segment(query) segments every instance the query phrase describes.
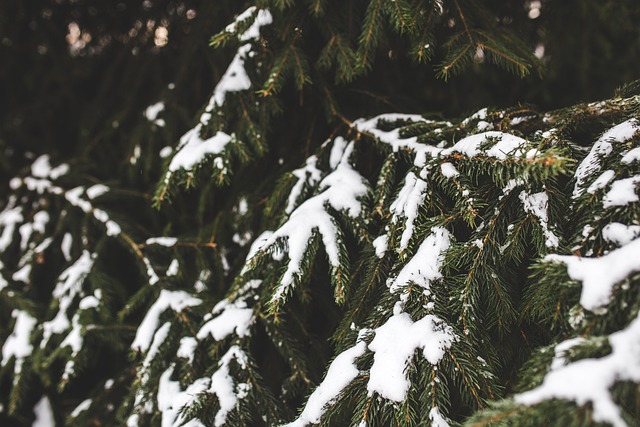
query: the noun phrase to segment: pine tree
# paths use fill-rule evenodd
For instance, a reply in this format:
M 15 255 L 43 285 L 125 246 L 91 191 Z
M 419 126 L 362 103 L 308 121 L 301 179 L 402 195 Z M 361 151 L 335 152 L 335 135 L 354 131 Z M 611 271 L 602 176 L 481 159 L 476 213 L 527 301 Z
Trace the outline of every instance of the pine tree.
M 485 107 L 461 119 L 426 113 L 419 94 L 426 82 L 440 102 L 475 79 L 495 79 L 507 72 L 516 89 L 524 76 L 542 73 L 546 61 L 553 82 L 553 60 L 533 50 L 536 45 L 554 47 L 553 22 L 567 10 L 564 3 L 517 2 L 517 10 L 498 2 L 409 0 L 208 2 L 76 3 L 42 1 L 37 3 L 7 2 L 1 28 L 6 56 L 21 62 L 26 47 L 39 54 L 27 91 L 48 93 L 54 107 L 64 106 L 89 80 L 100 77 L 99 84 L 68 108 L 82 123 L 76 131 L 59 108 L 49 109 L 45 100 L 25 100 L 7 85 L 15 105 L 2 104 L 2 173 L 7 176 L 0 216 L 0 422 L 9 425 L 206 426 L 291 425 L 425 426 L 470 425 L 634 425 L 640 417 L 638 257 L 640 158 L 640 83 L 624 85 L 610 98 L 541 111 L 533 106 Z M 608 7 L 589 0 L 582 10 L 607 22 Z M 638 14 L 630 0 L 618 4 L 626 25 Z M 638 63 L 637 45 L 619 55 L 628 64 Z M 614 35 L 640 35 L 638 29 L 619 25 Z M 10 65 L 2 64 L 2 74 L 15 78 Z M 37 36 L 22 36 L 26 22 Z M 48 138 L 65 139 L 55 149 Z M 204 87 L 211 94 L 200 107 Z M 488 106 L 498 98 L 479 97 Z

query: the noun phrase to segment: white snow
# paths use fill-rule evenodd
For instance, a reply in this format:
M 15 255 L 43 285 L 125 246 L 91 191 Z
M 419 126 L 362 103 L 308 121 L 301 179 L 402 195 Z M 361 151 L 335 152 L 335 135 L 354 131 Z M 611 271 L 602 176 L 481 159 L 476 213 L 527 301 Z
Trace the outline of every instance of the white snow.
M 500 160 L 505 160 L 509 154 L 522 156 L 527 154 L 522 152 L 521 148 L 526 147 L 527 141 L 519 137 L 506 133 L 495 131 L 489 131 L 465 137 L 457 142 L 453 146 L 442 151 L 440 155 L 447 156 L 455 153 L 459 153 L 471 158 L 480 155 L 484 155 L 496 158 Z M 484 152 L 480 151 L 480 146 L 490 140 L 497 140 L 491 148 Z
M 441 227 L 436 227 L 431 230 L 431 234 L 423 241 L 413 257 L 407 262 L 395 278 L 388 278 L 387 285 L 393 293 L 400 291 L 401 289 L 413 283 L 429 291 L 430 283 L 442 277 L 440 270 L 444 262 L 444 257 L 451 244 L 451 234 L 445 229 Z
M 248 280 L 241 288 L 234 292 L 234 300 L 224 299 L 217 303 L 210 313 L 205 318 L 206 323 L 201 328 L 197 334 L 197 338 L 201 340 L 210 335 L 217 341 L 221 340 L 233 333 L 240 337 L 247 337 L 250 333 L 250 328 L 254 321 L 253 309 L 249 308 L 247 304 L 247 300 L 255 295 L 252 291 L 258 288 L 262 284 L 262 280 Z
M 441 164 L 441 171 L 443 175 L 447 178 L 454 178 L 460 175 L 458 171 L 453 164 L 449 163 L 450 162 L 446 162 Z
M 170 146 L 165 146 L 160 150 L 159 155 L 162 159 L 169 157 L 173 152 L 173 148 Z
M 210 385 L 207 391 L 210 393 L 215 394 L 218 399 L 220 407 L 214 418 L 214 426 L 219 427 L 225 424 L 228 413 L 236 407 L 240 398 L 246 395 L 246 384 L 240 384 L 234 387 L 234 381 L 230 374 L 229 366 L 231 361 L 235 361 L 241 368 L 245 369 L 247 361 L 246 355 L 239 347 L 234 345 L 227 352 L 220 360 L 218 370 L 212 374 Z
M 0 214 L 0 226 L 2 226 L 2 233 L 0 236 L 0 252 L 5 252 L 6 250 L 12 242 L 14 232 L 17 224 L 21 223 L 24 219 L 22 213 L 22 207 L 13 207 L 15 208 L 6 207 Z
M 86 193 L 88 198 L 92 200 L 97 198 L 108 192 L 109 192 L 110 188 L 105 185 L 101 184 L 96 184 L 86 189 Z
M 237 206 L 237 210 L 238 214 L 242 216 L 247 214 L 249 210 L 249 206 L 246 198 L 245 197 L 241 197 L 239 201 Z
M 201 125 L 198 125 L 189 131 L 182 137 L 176 153 L 169 164 L 169 171 L 167 176 L 170 177 L 172 173 L 180 169 L 191 170 L 198 164 L 203 161 L 205 156 L 211 154 L 215 155 L 223 152 L 227 144 L 231 142 L 232 136 L 220 131 L 210 138 L 203 140 L 200 135 Z
M 36 404 L 33 409 L 35 415 L 35 419 L 33 423 L 32 422 L 32 427 L 55 427 L 55 421 L 50 401 L 47 396 L 43 396 Z
M 427 154 L 436 155 L 442 150 L 440 148 L 424 144 L 418 143 L 417 137 L 405 138 L 400 138 L 400 129 L 395 129 L 391 131 L 385 131 L 378 129 L 378 121 L 387 121 L 392 122 L 401 120 L 404 121 L 417 123 L 421 122 L 430 123 L 431 121 L 424 119 L 421 115 L 399 114 L 392 113 L 388 114 L 384 114 L 368 119 L 358 119 L 352 123 L 352 127 L 359 132 L 371 135 L 378 139 L 381 142 L 390 146 L 394 152 L 401 150 L 409 150 L 416 153 L 416 159 L 420 158 L 425 159 Z M 421 166 L 419 163 L 415 165 Z
M 98 288 L 94 293 L 94 295 L 90 295 L 85 297 L 80 300 L 79 305 L 79 310 L 87 310 L 92 308 L 96 308 L 100 307 L 101 303 L 101 292 Z
M 493 128 L 493 124 L 489 122 L 481 120 L 482 121 L 478 121 L 476 125 L 476 130 L 480 132 L 492 130 Z
M 67 361 L 62 378 L 66 381 L 74 374 L 75 360 L 76 357 L 82 348 L 84 332 L 79 321 L 79 313 L 76 313 L 73 317 L 71 323 L 71 329 L 60 345 L 60 347 L 70 347 L 72 352 L 71 356 Z
M 397 223 L 400 218 L 405 218 L 405 225 L 397 251 L 401 252 L 406 249 L 413 234 L 415 220 L 418 216 L 418 210 L 424 201 L 427 189 L 427 183 L 423 180 L 417 177 L 412 171 L 406 175 L 404 184 L 397 197 L 390 206 L 390 212 L 392 215 L 392 222 Z
M 205 392 L 209 385 L 210 380 L 207 378 L 202 378 L 198 379 L 188 386 L 186 390 L 182 391 L 179 382 L 171 380 L 174 370 L 174 363 L 168 369 L 164 371 L 160 377 L 158 388 L 157 397 L 158 410 L 162 413 L 161 427 L 183 427 L 187 425 L 191 427 L 205 427 L 202 423 L 197 420 L 193 420 L 186 424 L 184 419 L 180 412 L 183 407 L 193 404 L 201 393 Z
M 429 418 L 431 421 L 431 427 L 450 427 L 450 425 L 446 419 L 440 412 L 438 407 L 435 406 L 430 410 L 429 414 Z
M 376 393 L 388 400 L 399 402 L 403 401 L 410 386 L 406 373 L 409 364 L 416 350 L 422 348 L 422 353 L 429 363 L 436 365 L 457 338 L 451 328 L 436 316 L 427 315 L 415 323 L 407 313 L 394 314 L 394 315 L 381 326 L 375 329 L 375 337 L 368 347 L 370 351 L 374 351 L 374 360 L 370 373 L 367 389 L 370 395 Z
M 621 163 L 626 164 L 630 164 L 634 162 L 636 162 L 640 160 L 640 147 L 637 147 L 630 150 L 624 154 L 621 160 Z
M 72 235 L 68 232 L 64 234 L 64 235 L 61 242 L 61 250 L 64 257 L 66 261 L 70 261 L 72 259 L 71 255 L 71 251 L 73 240 Z
M 157 329 L 153 335 L 153 338 L 141 367 L 140 371 L 143 373 L 143 382 L 146 382 L 148 380 L 148 376 L 147 372 L 156 356 L 161 346 L 166 340 L 171 328 L 171 322 L 165 322 L 161 327 Z
M 322 172 L 317 167 L 317 163 L 318 159 L 314 154 L 307 159 L 304 167 L 292 171 L 292 175 L 296 177 L 297 181 L 292 188 L 287 200 L 287 204 L 285 208 L 285 213 L 290 215 L 297 206 L 298 200 L 306 184 L 307 185 L 313 187 L 322 179 Z
M 300 273 L 302 261 L 310 240 L 315 232 L 319 233 L 330 263 L 334 267 L 339 266 L 339 244 L 338 230 L 333 218 L 326 208 L 327 204 L 337 211 L 342 211 L 354 219 L 361 214 L 361 204 L 360 199 L 369 191 L 365 181 L 349 164 L 349 159 L 353 150 L 353 141 L 345 146 L 340 162 L 335 169 L 322 180 L 319 185 L 320 193 L 308 199 L 294 210 L 287 221 L 261 244 L 261 251 L 266 250 L 280 240 L 284 239 L 288 245 L 287 253 L 289 261 L 280 283 L 273 296 L 272 301 L 280 299 L 286 292 Z
M 32 176 L 40 178 L 48 178 L 51 167 L 49 160 L 49 155 L 41 155 L 32 163 L 31 168 L 31 172 Z
M 635 239 L 640 235 L 640 225 L 627 225 L 616 222 L 605 225 L 602 231 L 602 237 L 607 241 L 622 246 L 626 245 Z
M 178 150 L 184 145 L 185 138 L 196 140 L 198 139 L 203 126 L 207 125 L 211 117 L 212 112 L 223 105 L 228 93 L 249 90 L 251 87 L 251 82 L 244 67 L 244 62 L 252 53 L 252 47 L 251 43 L 245 43 L 239 47 L 235 55 L 227 69 L 215 88 L 206 108 L 200 119 L 200 123 L 194 128 L 187 132 L 182 138 Z M 270 13 L 267 9 L 260 9 L 257 13 L 254 21 L 250 27 L 243 33 L 238 35 L 239 41 L 248 42 L 259 38 L 261 27 L 272 23 L 272 17 Z M 228 32 L 236 32 L 236 27 L 238 22 L 248 19 L 255 13 L 256 8 L 253 5 L 237 17 L 235 22 L 229 25 L 225 30 Z M 221 150 L 213 154 L 220 154 Z M 188 171 L 192 167 L 185 167 Z M 170 171 L 176 170 L 170 168 Z
M 149 260 L 145 257 L 142 258 L 143 264 L 145 265 L 147 276 L 148 274 L 149 279 L 149 283 L 150 285 L 154 285 L 160 280 L 157 274 L 153 268 Z
M 388 249 L 388 236 L 386 235 L 382 235 L 378 237 L 372 242 L 372 243 L 374 247 L 376 255 L 379 258 L 383 258 L 385 254 Z
M 175 312 L 179 312 L 188 307 L 196 306 L 202 303 L 202 300 L 198 299 L 183 291 L 171 291 L 163 289 L 154 303 L 149 309 L 143 320 L 138 327 L 135 338 L 130 347 L 134 350 L 144 352 L 148 350 L 156 330 L 158 329 L 159 319 L 162 313 L 169 309 Z
M 255 238 L 250 247 L 247 255 L 245 260 L 245 264 L 240 274 L 243 274 L 247 272 L 251 264 L 251 260 L 257 255 L 264 249 L 266 249 L 265 245 L 269 242 L 270 237 L 274 234 L 272 231 L 267 230 L 262 233 L 256 238 Z
M 197 340 L 192 337 L 183 337 L 180 341 L 179 347 L 176 354 L 177 357 L 182 358 L 188 359 L 189 363 L 193 363 L 194 353 L 197 346 Z
M 5 367 L 12 357 L 15 357 L 14 374 L 15 379 L 21 374 L 24 359 L 31 355 L 33 350 L 30 338 L 32 332 L 38 321 L 25 311 L 14 309 L 11 316 L 16 319 L 12 333 L 6 339 L 2 348 L 2 359 L 1 366 Z
M 67 315 L 67 310 L 78 296 L 82 296 L 82 285 L 86 276 L 88 275 L 93 267 L 95 259 L 95 255 L 93 255 L 84 249 L 81 256 L 70 266 L 62 272 L 58 278 L 56 285 L 52 293 L 53 296 L 58 303 L 58 311 L 55 317 L 51 320 L 42 323 L 43 333 L 43 337 L 40 343 L 40 347 L 44 348 L 53 334 L 60 334 L 66 331 L 72 325 Z
M 211 271 L 207 269 L 203 269 L 200 273 L 198 278 L 194 284 L 194 289 L 198 292 L 202 292 L 207 289 L 206 281 L 208 280 L 211 274 Z M 224 262 L 224 258 L 222 258 L 223 260 Z
M 61 164 L 54 168 L 51 167 L 48 155 L 41 155 L 32 163 L 31 168 L 31 173 L 33 177 L 40 178 L 49 178 L 54 180 L 67 173 L 68 173 L 69 167 L 67 164 Z
M 556 345 L 554 350 L 555 354 L 550 366 L 551 371 L 556 370 L 567 364 L 567 361 L 565 360 L 565 356 L 568 351 L 575 346 L 580 344 L 586 341 L 583 337 L 577 337 L 575 338 L 568 339 Z
M 88 213 L 92 210 L 92 206 L 90 202 L 87 201 L 82 198 L 82 194 L 84 193 L 84 187 L 79 186 L 65 192 L 65 197 L 68 202 L 72 205 L 80 208 L 83 212 Z
M 33 222 L 24 224 L 19 227 L 19 233 L 21 237 L 20 247 L 23 252 L 28 246 L 31 237 L 34 232 L 38 233 L 41 235 L 45 233 L 46 226 L 50 219 L 49 214 L 45 211 L 39 211 L 34 214 L 32 218 Z
M 128 427 L 139 427 L 139 414 L 132 414 L 127 418 L 126 425 Z
M 247 307 L 246 301 L 242 300 L 231 302 L 224 300 L 217 304 L 213 311 L 217 316 L 205 323 L 197 333 L 197 338 L 201 340 L 205 339 L 209 334 L 218 342 L 233 333 L 240 337 L 244 337 L 248 335 L 250 331 L 250 327 L 254 320 L 253 309 Z
M 108 214 L 104 211 L 100 209 L 93 209 L 93 215 L 96 219 L 104 224 L 106 228 L 106 232 L 107 236 L 116 236 L 121 233 L 121 229 L 119 225 L 115 221 L 111 220 Z
M 31 177 L 25 177 L 23 180 L 24 183 L 28 189 L 28 190 L 37 192 L 38 194 L 42 194 L 46 191 L 51 192 L 49 193 L 59 194 L 60 189 L 58 187 L 54 187 L 50 181 L 46 179 L 39 179 Z
M 249 231 L 248 231 L 241 234 L 239 233 L 235 233 L 232 237 L 232 241 L 242 247 L 246 246 L 252 239 L 253 234 Z
M 166 272 L 166 276 L 170 277 L 175 276 L 178 274 L 179 270 L 179 262 L 177 259 L 173 259 L 168 267 Z
M 247 90 L 251 88 L 251 81 L 244 67 L 244 62 L 252 48 L 250 44 L 245 44 L 239 48 L 236 54 L 232 60 L 226 71 L 216 86 L 213 94 L 205 111 L 209 113 L 215 109 L 220 107 L 224 104 L 227 94 L 231 92 L 237 92 Z M 205 118 L 205 125 L 207 121 Z
M 596 258 L 589 258 L 576 256 L 558 255 L 546 255 L 545 260 L 566 264 L 569 277 L 573 280 L 582 282 L 582 288 L 580 303 L 585 309 L 593 311 L 605 306 L 610 302 L 612 290 L 615 285 L 626 278 L 631 274 L 640 271 L 640 258 L 636 255 L 640 254 L 640 239 L 636 239 L 620 248 L 616 249 L 603 256 Z
M 157 118 L 160 113 L 165 109 L 165 103 L 161 101 L 154 104 L 150 105 L 145 109 L 144 116 L 151 122 L 160 127 L 163 127 L 165 124 L 165 120 Z
M 487 120 L 488 110 L 486 107 L 479 110 L 470 116 L 466 118 L 462 121 L 462 125 L 466 126 L 475 120 Z
M 71 413 L 70 416 L 71 418 L 75 418 L 79 416 L 82 412 L 88 410 L 92 403 L 92 399 L 86 399 L 83 401 L 78 405 L 76 407 Z
M 590 194 L 594 194 L 596 191 L 606 187 L 611 181 L 615 176 L 615 171 L 611 170 L 606 170 L 588 187 L 586 191 Z
M 576 180 L 573 193 L 573 198 L 579 197 L 584 191 L 584 185 L 587 179 L 598 171 L 601 166 L 600 162 L 603 157 L 607 157 L 613 150 L 613 143 L 623 143 L 632 138 L 635 133 L 640 126 L 640 122 L 635 119 L 630 119 L 615 126 L 606 131 L 594 144 L 588 155 L 585 157 L 576 170 L 575 175 Z
M 629 178 L 620 179 L 613 182 L 610 189 L 605 196 L 603 202 L 603 207 L 608 208 L 618 206 L 624 206 L 640 200 L 636 192 L 636 188 L 640 180 L 640 174 Z
M 167 247 L 171 247 L 175 245 L 177 243 L 178 239 L 175 237 L 154 237 L 152 238 L 148 238 L 145 242 L 146 245 L 158 245 Z
M 591 404 L 593 411 L 593 421 L 601 423 L 609 423 L 615 427 L 626 427 L 627 423 L 622 419 L 619 408 L 612 398 L 610 389 L 615 383 L 625 381 L 640 382 L 640 318 L 636 318 L 631 324 L 624 329 L 609 336 L 609 342 L 613 351 L 609 354 L 597 359 L 583 359 L 564 365 L 557 364 L 545 377 L 543 382 L 539 387 L 515 396 L 515 401 L 520 404 L 533 405 L 552 399 L 564 399 L 572 401 L 579 405 Z
M 249 41 L 258 39 L 260 35 L 259 31 L 261 27 L 272 23 L 272 17 L 268 9 L 259 9 L 255 19 L 251 26 L 246 31 L 239 35 L 239 39 L 242 41 Z M 235 18 L 234 22 L 228 25 L 225 29 L 226 32 L 232 33 L 236 32 L 236 28 L 239 23 L 248 19 L 256 13 L 256 6 L 251 6 Z
M 29 279 L 31 272 L 32 268 L 32 264 L 26 264 L 18 270 L 17 271 L 13 273 L 12 278 L 14 281 L 19 281 L 25 283 L 29 283 Z
M 531 214 L 536 217 L 545 237 L 545 245 L 549 248 L 557 248 L 559 245 L 559 238 L 549 229 L 548 214 L 548 194 L 544 191 L 535 194 L 531 194 L 524 190 L 518 195 L 523 205 L 524 211 Z
M 296 420 L 281 427 L 302 427 L 311 424 L 316 424 L 320 423 L 322 415 L 327 411 L 328 407 L 334 403 L 345 387 L 357 377 L 360 372 L 355 365 L 356 359 L 360 357 L 366 352 L 367 346 L 364 341 L 359 340 L 356 345 L 348 349 L 337 355 L 331 363 L 323 380 L 309 397 L 302 412 Z

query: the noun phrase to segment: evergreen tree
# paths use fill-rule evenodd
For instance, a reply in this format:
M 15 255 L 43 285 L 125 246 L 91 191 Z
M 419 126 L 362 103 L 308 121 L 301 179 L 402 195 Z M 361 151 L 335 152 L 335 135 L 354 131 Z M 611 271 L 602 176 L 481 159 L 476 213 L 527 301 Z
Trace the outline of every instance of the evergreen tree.
M 640 417 L 639 281 L 640 83 L 629 83 L 610 95 L 612 86 L 634 78 L 640 55 L 639 34 L 635 2 L 510 2 L 443 0 L 264 0 L 253 2 L 144 1 L 140 2 L 41 0 L 30 2 L 11 0 L 0 6 L 1 74 L 0 144 L 4 185 L 0 218 L 0 421 L 3 425 L 154 426 L 291 425 L 424 426 L 471 425 L 634 425 Z M 588 21 L 587 41 L 559 43 L 561 32 L 584 24 Z M 564 75 L 569 51 L 578 59 Z

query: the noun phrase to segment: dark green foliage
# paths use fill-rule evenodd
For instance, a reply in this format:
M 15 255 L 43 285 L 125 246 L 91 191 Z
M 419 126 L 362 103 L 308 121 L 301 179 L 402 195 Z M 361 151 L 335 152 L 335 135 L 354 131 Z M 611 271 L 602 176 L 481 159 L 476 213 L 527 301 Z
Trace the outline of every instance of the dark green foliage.
M 638 92 L 638 10 L 634 0 L 515 2 L 443 0 L 167 1 L 135 2 L 44 0 L 6 0 L 0 9 L 0 174 L 3 179 L 0 219 L 0 424 L 26 426 L 50 412 L 58 425 L 145 426 L 278 425 L 298 419 L 298 424 L 392 426 L 492 425 L 506 426 L 634 424 L 639 417 L 637 362 L 633 358 L 640 301 L 638 268 L 615 270 L 640 234 L 640 205 L 637 201 L 640 104 Z M 620 414 L 619 420 L 598 406 L 604 401 L 578 398 L 575 390 L 524 401 L 555 376 L 587 363 Z M 610 261 L 611 275 L 619 274 L 596 303 L 587 298 L 594 285 L 572 265 Z M 390 111 L 413 111 L 421 114 L 381 114 Z

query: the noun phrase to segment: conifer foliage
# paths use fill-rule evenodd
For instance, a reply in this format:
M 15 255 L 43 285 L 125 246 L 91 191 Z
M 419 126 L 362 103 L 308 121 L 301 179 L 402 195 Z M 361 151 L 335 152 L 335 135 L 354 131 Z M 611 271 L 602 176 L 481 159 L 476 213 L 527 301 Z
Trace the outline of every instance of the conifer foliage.
M 496 23 L 492 9 L 481 2 L 425 0 L 305 1 L 272 0 L 248 4 L 210 42 L 231 55 L 194 125 L 164 148 L 157 143 L 175 135 L 173 88 L 136 113 L 134 145 L 90 146 L 74 156 L 26 155 L 29 163 L 10 179 L 0 214 L 0 421 L 17 425 L 174 426 L 446 426 L 633 425 L 640 416 L 640 297 L 638 286 L 640 267 L 640 96 L 637 83 L 622 88 L 611 98 L 542 113 L 530 107 L 484 108 L 461 120 L 400 112 L 355 115 L 336 93 L 350 84 L 373 79 L 384 49 L 394 46 L 418 64 L 436 60 L 437 74 L 448 79 L 476 63 L 479 55 L 520 77 L 541 67 L 524 42 Z M 278 138 L 293 134 L 277 129 L 291 102 L 300 102 L 296 118 L 325 111 L 321 125 L 283 147 L 305 147 L 307 156 L 277 159 Z M 116 153 L 118 168 L 98 164 Z

